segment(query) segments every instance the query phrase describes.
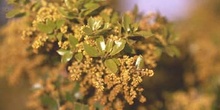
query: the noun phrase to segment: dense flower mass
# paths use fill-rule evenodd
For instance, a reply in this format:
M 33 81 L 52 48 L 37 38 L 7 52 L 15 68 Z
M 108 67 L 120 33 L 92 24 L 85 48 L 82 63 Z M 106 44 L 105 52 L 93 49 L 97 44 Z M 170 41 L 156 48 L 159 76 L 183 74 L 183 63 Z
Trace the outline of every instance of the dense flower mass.
M 73 62 L 71 66 L 68 68 L 71 74 L 71 79 L 75 81 L 78 81 L 83 82 L 79 85 L 81 86 L 81 90 L 83 94 L 87 94 L 88 90 L 91 86 L 95 88 L 97 93 L 95 93 L 94 100 L 102 100 L 102 103 L 105 104 L 108 102 L 112 102 L 116 99 L 119 94 L 123 94 L 125 99 L 129 104 L 133 104 L 133 101 L 143 90 L 144 89 L 137 86 L 142 82 L 142 77 L 147 76 L 153 76 L 153 71 L 148 69 L 141 69 L 137 70 L 135 66 L 133 66 L 137 58 L 137 56 L 129 58 L 128 56 L 123 56 L 122 60 L 119 58 L 118 60 L 120 64 L 119 68 L 121 69 L 120 73 L 116 74 L 113 73 L 107 69 L 106 68 L 102 62 L 103 61 L 94 62 L 94 60 L 88 57 L 88 59 L 83 62 Z M 83 74 L 87 75 L 83 78 L 82 76 Z M 144 96 L 139 96 L 142 97 L 142 102 L 143 100 Z M 100 99 L 104 97 L 106 97 L 106 99 Z
M 45 0 L 35 1 L 29 1 L 23 2 L 20 0 L 20 2 L 11 2 L 17 6 L 26 6 L 18 8 L 26 8 L 25 13 L 24 11 L 14 12 L 12 11 L 8 13 L 8 17 L 15 17 L 22 13 L 28 24 L 20 34 L 22 39 L 30 43 L 31 48 L 37 55 L 32 53 L 30 56 L 34 61 L 40 56 L 46 57 L 36 64 L 38 70 L 40 66 L 43 73 L 38 75 L 36 83 L 32 83 L 35 90 L 28 104 L 28 108 L 37 109 L 51 108 L 70 109 L 75 108 L 79 105 L 88 108 L 83 104 L 88 104 L 90 109 L 103 108 L 107 110 L 111 108 L 121 110 L 125 103 L 132 105 L 136 99 L 143 103 L 147 99 L 141 94 L 144 90 L 140 85 L 146 76 L 151 77 L 154 73 L 152 69 L 156 67 L 156 64 L 159 59 L 162 52 L 164 52 L 171 56 L 178 54 L 178 50 L 172 44 L 176 38 L 170 34 L 169 26 L 164 18 L 157 14 L 153 14 L 145 16 L 139 14 L 136 7 L 132 12 L 128 12 L 122 15 L 108 6 L 108 1 L 94 0 L 57 0 L 49 1 Z M 61 57 L 61 63 L 58 62 Z M 74 101 L 74 104 L 70 103 Z

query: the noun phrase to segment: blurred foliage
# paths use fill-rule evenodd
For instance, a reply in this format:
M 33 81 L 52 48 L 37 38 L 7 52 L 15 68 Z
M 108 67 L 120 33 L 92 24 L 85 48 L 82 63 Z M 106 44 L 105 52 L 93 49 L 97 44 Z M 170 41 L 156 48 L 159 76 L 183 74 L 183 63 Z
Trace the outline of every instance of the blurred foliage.
M 220 110 L 219 102 L 220 68 L 220 61 L 219 57 L 220 53 L 219 48 L 220 35 L 219 30 L 219 13 L 218 9 L 220 6 L 220 2 L 217 0 L 211 0 L 209 1 L 200 1 L 202 2 L 196 5 L 199 7 L 192 11 L 190 15 L 187 20 L 183 21 L 178 21 L 175 26 L 175 30 L 178 35 L 180 40 L 176 43 L 181 51 L 181 57 L 177 59 L 171 60 L 165 57 L 161 59 L 158 65 L 157 72 L 158 76 L 154 76 L 156 84 L 150 84 L 154 85 L 151 89 L 157 90 L 159 90 L 156 93 L 152 91 L 152 94 L 146 93 L 152 96 L 157 96 L 151 98 L 149 104 L 147 108 L 151 110 L 165 110 L 163 109 L 172 110 Z M 155 85 L 160 85 L 156 88 L 154 87 Z

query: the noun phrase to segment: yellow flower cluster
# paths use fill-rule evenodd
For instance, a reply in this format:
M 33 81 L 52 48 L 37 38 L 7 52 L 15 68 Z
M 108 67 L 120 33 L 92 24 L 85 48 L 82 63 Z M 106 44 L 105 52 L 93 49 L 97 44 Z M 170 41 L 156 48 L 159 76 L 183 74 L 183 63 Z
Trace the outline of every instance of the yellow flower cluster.
M 33 20 L 33 26 L 36 27 L 38 23 L 44 23 L 48 20 L 54 21 L 61 18 L 62 16 L 58 11 L 57 7 L 58 5 L 54 3 L 49 3 L 45 2 L 45 4 L 38 10 L 35 20 Z
M 48 36 L 44 34 L 45 35 L 40 35 L 36 37 L 32 45 L 33 50 L 34 49 L 37 49 L 42 46 L 44 46 L 44 44 L 48 38 Z
M 58 42 L 59 47 L 63 49 L 67 49 L 69 45 L 69 42 L 67 41 L 63 42 L 59 41 L 61 42 Z
M 74 37 L 79 40 L 83 37 L 82 32 L 83 34 L 82 29 L 82 27 L 77 25 L 75 25 L 71 27 L 71 29 L 74 33 Z
M 157 65 L 156 61 L 159 59 L 159 55 L 155 52 L 157 52 L 157 50 L 156 46 L 150 43 L 148 44 L 147 44 L 145 48 L 147 51 L 145 51 L 145 53 L 143 55 L 144 61 L 145 59 L 146 65 L 150 68 L 155 68 Z
M 61 33 L 65 34 L 67 32 L 67 28 L 69 27 L 65 26 L 62 26 L 60 29 Z
M 40 8 L 36 14 L 36 18 L 32 21 L 32 26 L 24 30 L 23 29 L 22 35 L 22 39 L 25 39 L 34 37 L 35 40 L 34 41 L 32 44 L 32 47 L 36 50 L 43 46 L 44 46 L 44 44 L 48 39 L 49 38 L 47 34 L 43 33 L 43 34 L 37 31 L 38 25 L 39 23 L 43 23 L 44 24 L 48 21 L 55 21 L 60 19 L 61 17 L 62 19 L 62 15 L 59 13 L 57 8 L 58 4 L 52 3 L 47 3 L 47 2 L 43 0 L 41 1 L 43 6 L 43 7 Z M 62 33 L 66 33 L 67 31 L 67 26 L 62 26 L 60 29 L 60 30 Z M 60 46 L 64 48 L 66 47 L 64 46 Z M 65 43 L 64 45 L 66 45 Z
M 131 57 L 127 56 L 123 56 L 123 58 L 118 58 L 120 64 L 119 69 L 120 67 L 120 72 L 117 74 L 115 74 L 110 71 L 105 67 L 101 61 L 102 60 L 98 60 L 98 61 L 88 57 L 85 61 L 79 62 L 73 62 L 71 66 L 69 66 L 68 70 L 70 71 L 71 75 L 70 75 L 72 80 L 75 81 L 80 81 L 81 90 L 82 94 L 86 95 L 91 88 L 95 88 L 95 95 L 92 97 L 93 103 L 99 101 L 104 105 L 112 104 L 117 102 L 119 100 L 123 100 L 117 97 L 121 94 L 125 100 L 130 104 L 131 104 L 135 103 L 133 102 L 135 98 L 140 98 L 140 102 L 144 102 L 146 99 L 141 94 L 144 88 L 140 88 L 139 85 L 141 83 L 144 76 L 153 76 L 153 71 L 148 69 L 137 69 L 137 67 L 135 67 L 135 62 L 137 58 L 137 56 Z

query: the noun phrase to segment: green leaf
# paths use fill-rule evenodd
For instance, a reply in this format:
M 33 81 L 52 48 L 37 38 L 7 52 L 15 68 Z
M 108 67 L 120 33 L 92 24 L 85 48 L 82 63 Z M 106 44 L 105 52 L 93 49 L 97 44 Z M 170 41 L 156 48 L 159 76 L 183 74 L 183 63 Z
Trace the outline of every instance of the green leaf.
M 61 61 L 63 63 L 65 63 L 71 60 L 73 56 L 73 52 L 69 51 L 66 51 L 68 52 L 64 52 L 66 53 L 62 56 Z
M 118 22 L 119 18 L 119 16 L 117 12 L 114 12 L 112 15 L 111 19 L 111 23 L 114 24 L 116 24 Z
M 119 35 L 117 36 L 121 36 L 122 32 L 123 34 L 122 29 L 123 29 L 122 25 L 118 22 L 115 24 L 118 28 Z
M 119 66 L 121 65 L 118 59 L 114 58 L 111 59 Z
M 108 59 L 104 61 L 104 64 L 111 72 L 116 73 L 118 72 L 118 67 L 116 63 L 113 59 Z
M 48 34 L 49 39 L 52 39 L 50 40 L 55 39 L 55 35 L 53 34 L 49 35 Z
M 84 49 L 89 56 L 94 57 L 99 57 L 100 55 L 96 48 L 93 47 L 85 43 L 83 44 L 84 48 Z
M 124 52 L 127 54 L 135 54 L 135 50 L 127 43 L 126 44 L 123 51 Z
M 6 13 L 6 17 L 8 18 L 12 18 L 17 16 L 23 13 L 19 10 L 21 9 L 12 9 L 14 10 L 10 10 L 10 11 Z
M 75 12 L 71 11 L 67 13 L 67 18 L 72 19 L 77 18 L 78 14 L 78 12 Z
M 112 29 L 110 28 L 105 28 L 105 27 L 102 29 L 100 29 L 95 32 L 96 35 L 104 35 L 108 34 L 108 32 Z
M 100 7 L 100 5 L 96 3 L 88 3 L 83 6 L 87 9 L 86 10 L 85 12 L 84 15 L 88 15 L 92 13 L 94 11 Z
M 62 56 L 67 52 L 69 51 L 64 49 L 60 49 L 56 51 L 58 52 L 57 53 Z
M 68 8 L 72 8 L 72 7 L 74 3 L 70 0 L 64 0 L 66 5 Z
M 130 16 L 126 14 L 125 14 L 122 19 L 122 25 L 125 31 L 127 32 L 131 31 L 130 27 L 131 21 Z
M 110 21 L 110 16 L 104 12 L 102 13 L 100 14 L 102 15 L 100 15 L 106 23 L 109 23 Z
M 150 37 L 154 35 L 151 31 L 140 31 L 138 32 L 137 32 L 133 35 L 142 36 L 146 38 Z
M 59 29 L 65 22 L 65 20 L 61 19 L 59 20 L 57 20 L 56 23 L 56 28 Z
M 93 31 L 100 29 L 103 24 L 101 17 L 100 19 L 98 18 L 94 18 L 90 17 L 88 20 L 88 24 Z
M 144 62 L 143 58 L 140 54 L 140 57 L 139 55 L 135 63 L 135 66 L 137 66 L 137 69 L 143 69 L 145 65 Z
M 110 26 L 112 25 L 110 23 L 106 23 L 105 22 L 104 27 L 103 29 L 108 30 L 112 29 L 111 28 Z
M 78 45 L 78 39 L 73 36 L 74 35 L 69 35 L 68 39 L 70 43 L 70 44 L 73 48 L 73 50 L 76 46 L 77 43 Z
M 61 49 L 57 50 L 57 53 L 62 56 L 61 58 L 61 62 L 64 63 L 65 63 L 71 60 L 73 56 L 73 52 L 69 50 L 68 50 Z
M 172 45 L 170 46 L 165 47 L 165 52 L 171 57 L 175 57 L 173 56 L 179 57 L 180 55 L 180 51 L 176 48 L 177 47 Z
M 92 35 L 93 33 L 92 29 L 88 27 L 84 27 L 83 30 L 83 32 L 87 35 Z
M 103 53 L 106 49 L 106 45 L 103 37 L 101 36 L 102 37 L 98 37 L 96 40 L 97 45 L 100 51 L 101 50 Z
M 93 30 L 93 25 L 95 21 L 94 18 L 90 17 L 88 20 L 88 26 L 91 27 L 89 28 Z
M 107 41 L 106 46 L 106 50 L 108 53 L 112 51 L 113 47 L 113 42 L 114 44 L 113 39 L 112 41 L 111 39 Z
M 49 19 L 46 23 L 46 25 L 50 28 L 52 29 L 50 30 L 54 30 L 56 27 L 56 23 L 50 20 Z
M 39 23 L 38 22 L 37 27 L 41 32 L 48 33 L 52 33 L 55 28 L 56 25 L 51 21 L 48 21 L 47 24 Z
M 58 33 L 56 37 L 57 37 L 58 41 L 62 41 L 62 39 L 63 33 Z
M 92 27 L 93 30 L 98 30 L 102 25 L 103 24 L 102 19 L 96 19 L 93 25 L 93 29 Z
M 79 13 L 68 11 L 70 10 L 66 10 L 66 9 L 62 7 L 58 9 L 60 13 L 64 16 L 69 19 L 73 19 L 78 16 L 76 15 Z
M 95 3 L 88 3 L 83 6 L 87 9 L 95 9 L 99 8 L 99 4 Z
M 112 56 L 117 54 L 123 50 L 125 46 L 126 42 L 125 40 L 117 40 L 119 41 L 115 41 L 115 46 L 114 44 L 113 49 L 110 54 Z
M 47 33 L 51 33 L 53 31 L 51 29 L 46 26 L 46 25 L 42 23 L 38 23 L 37 26 L 38 29 L 42 32 Z
M 134 45 L 137 41 L 135 39 L 127 39 L 127 43 L 130 45 Z M 137 36 L 132 36 L 131 38 L 134 37 L 135 37 Z M 127 38 L 130 38 L 130 35 L 129 37 Z
M 58 9 L 61 14 L 66 17 L 68 13 L 65 9 L 65 8 L 62 7 Z
M 139 23 L 134 23 L 133 25 L 132 23 L 132 28 L 133 32 L 136 32 L 137 31 L 139 27 Z
M 76 60 L 80 62 L 80 60 L 81 62 L 83 58 L 83 54 L 81 53 L 76 53 L 74 56 Z

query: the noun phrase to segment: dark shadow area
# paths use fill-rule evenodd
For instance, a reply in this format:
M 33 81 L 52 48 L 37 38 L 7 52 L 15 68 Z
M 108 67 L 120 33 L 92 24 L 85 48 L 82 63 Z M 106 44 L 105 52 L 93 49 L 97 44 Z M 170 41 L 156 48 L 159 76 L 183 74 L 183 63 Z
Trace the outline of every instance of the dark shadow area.
M 4 25 L 7 21 L 7 20 L 5 16 L 5 14 L 7 10 L 6 5 L 6 1 L 4 0 L 0 0 L 0 27 Z

